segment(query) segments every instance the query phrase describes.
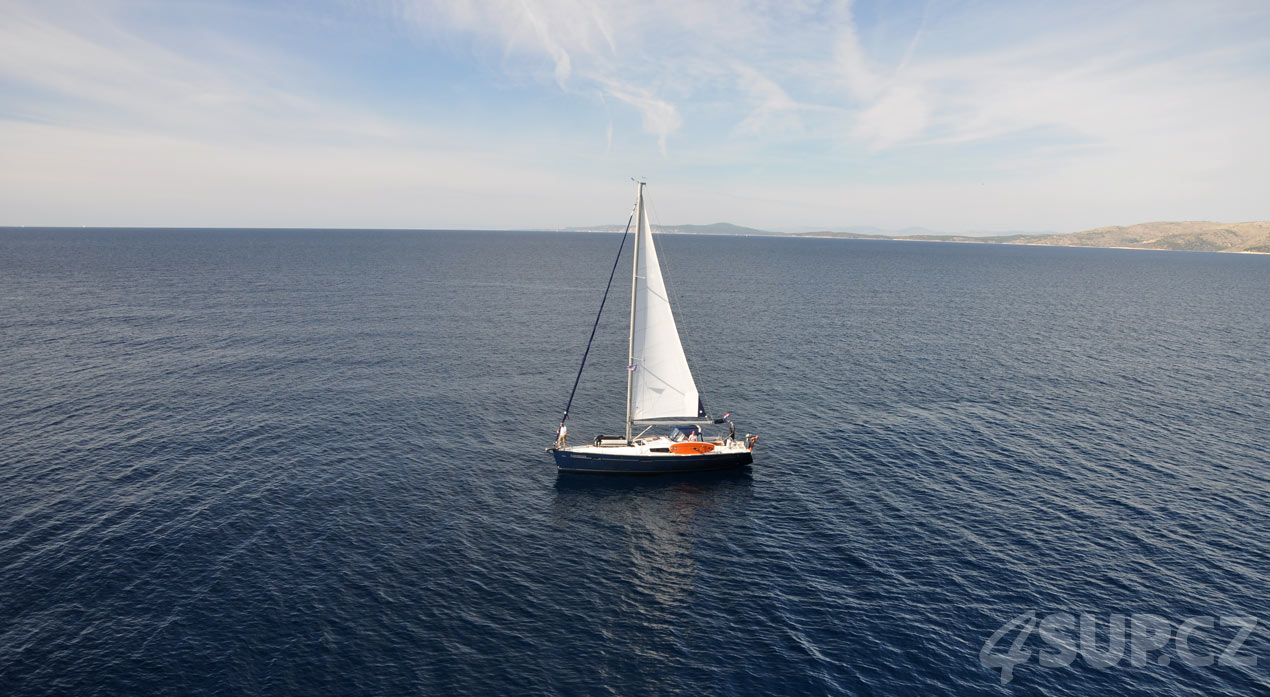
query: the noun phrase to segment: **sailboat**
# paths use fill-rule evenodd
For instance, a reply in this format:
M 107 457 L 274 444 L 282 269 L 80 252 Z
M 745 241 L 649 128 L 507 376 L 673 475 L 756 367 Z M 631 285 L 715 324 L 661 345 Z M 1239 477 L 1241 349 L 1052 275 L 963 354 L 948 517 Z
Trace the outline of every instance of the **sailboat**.
M 555 443 L 550 448 L 560 472 L 616 474 L 656 474 L 730 469 L 750 464 L 757 434 L 737 438 L 729 413 L 718 419 L 708 416 L 688 363 L 672 311 L 644 203 L 645 182 L 638 182 L 635 207 L 628 222 L 574 386 L 559 425 Z M 628 346 L 625 435 L 621 436 L 597 436 L 589 444 L 569 445 L 567 441 L 569 412 L 633 219 L 635 225 Z M 713 426 L 720 430 L 724 424 L 727 432 L 708 437 L 701 428 Z

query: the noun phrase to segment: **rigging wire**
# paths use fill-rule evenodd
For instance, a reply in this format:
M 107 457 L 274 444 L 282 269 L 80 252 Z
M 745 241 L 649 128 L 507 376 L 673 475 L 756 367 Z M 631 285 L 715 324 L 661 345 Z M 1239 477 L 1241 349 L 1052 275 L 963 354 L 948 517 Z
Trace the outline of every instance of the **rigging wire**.
M 557 433 L 558 443 L 563 444 L 563 435 L 564 429 L 586 360 L 593 342 L 612 283 L 616 269 L 620 261 L 625 242 L 629 234 L 630 226 L 634 216 L 634 208 L 626 225 L 610 275 L 586 348 L 565 409 L 563 413 Z

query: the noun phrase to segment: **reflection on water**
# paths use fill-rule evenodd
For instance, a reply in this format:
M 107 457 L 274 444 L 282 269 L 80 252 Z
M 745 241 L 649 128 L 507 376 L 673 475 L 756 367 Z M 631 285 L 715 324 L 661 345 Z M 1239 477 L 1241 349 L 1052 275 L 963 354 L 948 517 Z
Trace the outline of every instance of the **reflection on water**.
M 749 467 L 731 471 L 645 477 L 558 475 L 551 509 L 554 525 L 565 535 L 581 530 L 604 530 L 604 537 L 617 543 L 608 550 L 610 568 L 622 569 L 608 599 L 620 610 L 610 616 L 614 619 L 604 630 L 606 634 L 629 636 L 632 622 L 649 641 L 641 642 L 640 651 L 650 658 L 671 659 L 667 653 L 682 640 L 682 623 L 703 580 L 698 575 L 698 560 L 724 542 L 724 529 L 747 517 L 747 509 L 753 497 L 753 478 Z M 594 579 L 607 585 L 612 579 Z
M 731 471 L 637 477 L 558 474 L 555 484 L 556 494 L 551 507 L 553 517 L 560 526 L 583 522 L 623 529 L 628 537 L 650 536 L 661 541 L 691 537 L 691 530 L 698 517 L 707 515 L 744 516 L 745 506 L 753 494 L 753 477 L 749 466 Z
M 750 489 L 753 482 L 752 466 L 745 466 L 736 469 L 690 473 L 643 476 L 599 475 L 559 473 L 555 483 L 558 504 L 560 494 L 564 492 L 576 492 L 602 494 L 606 492 L 656 491 L 672 489 L 686 490 L 697 489 L 703 491 L 708 489 L 721 490 L 743 488 Z

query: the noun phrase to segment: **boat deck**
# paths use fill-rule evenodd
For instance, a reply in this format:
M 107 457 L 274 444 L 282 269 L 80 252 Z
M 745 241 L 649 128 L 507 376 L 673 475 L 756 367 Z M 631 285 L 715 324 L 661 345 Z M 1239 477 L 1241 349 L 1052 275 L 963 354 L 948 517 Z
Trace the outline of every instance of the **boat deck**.
M 751 451 L 743 441 L 673 441 L 665 436 L 639 438 L 632 444 L 599 445 L 589 444 L 552 450 L 559 470 L 565 472 L 623 474 L 650 474 L 728 469 L 752 463 Z M 681 446 L 710 446 L 706 452 L 675 452 L 671 449 L 689 450 Z

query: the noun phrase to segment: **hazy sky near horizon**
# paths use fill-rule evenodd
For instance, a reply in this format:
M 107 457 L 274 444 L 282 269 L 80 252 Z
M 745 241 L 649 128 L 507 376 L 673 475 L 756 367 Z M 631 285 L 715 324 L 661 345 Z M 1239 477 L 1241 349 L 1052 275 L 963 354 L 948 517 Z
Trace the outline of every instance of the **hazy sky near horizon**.
M 416 228 L 545 228 L 624 223 L 634 193 L 629 177 L 647 178 L 655 223 L 700 224 L 722 221 L 771 230 L 920 226 L 944 232 L 1066 231 L 1151 220 L 1270 220 L 1270 2 L 1254 1 L 931 2 L 467 0 L 425 2 L 408 0 L 8 0 L 0 5 L 0 225 L 393 227 Z

